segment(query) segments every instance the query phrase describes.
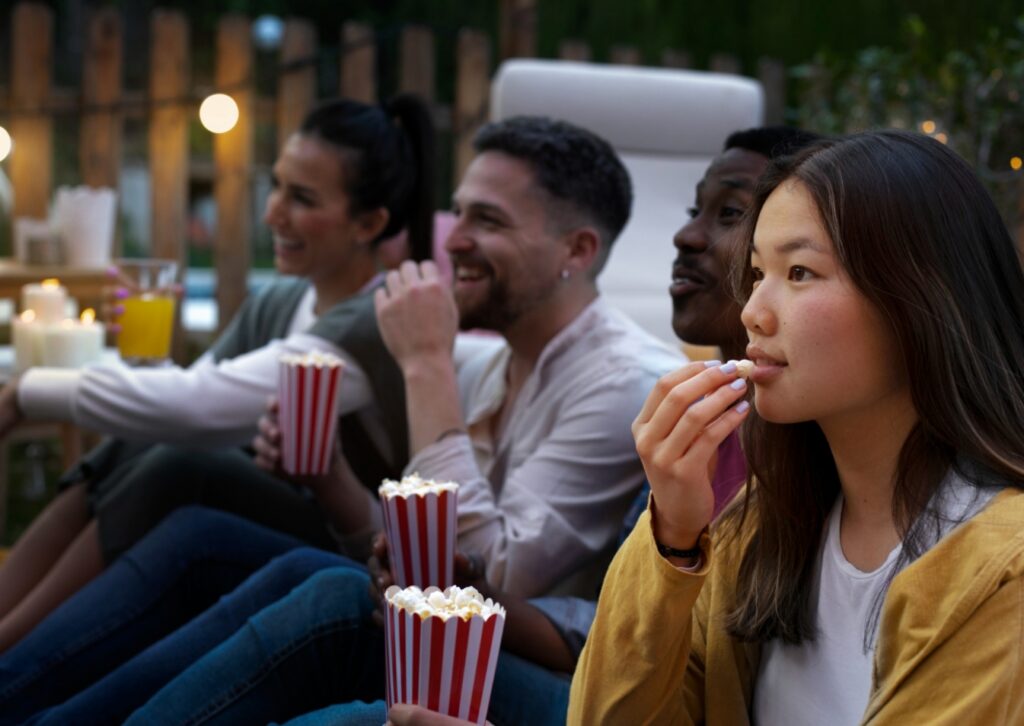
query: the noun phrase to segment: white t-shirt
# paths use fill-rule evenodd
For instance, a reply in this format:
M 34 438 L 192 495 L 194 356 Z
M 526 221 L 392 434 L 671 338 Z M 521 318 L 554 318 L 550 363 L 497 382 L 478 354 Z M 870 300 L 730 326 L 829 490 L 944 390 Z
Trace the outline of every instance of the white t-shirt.
M 898 545 L 877 570 L 865 573 L 850 564 L 843 553 L 839 537 L 843 500 L 840 495 L 827 521 L 817 572 L 817 600 L 814 606 L 818 635 L 814 641 L 795 646 L 776 640 L 764 645 L 754 694 L 753 709 L 754 723 L 764 726 L 793 726 L 826 724 L 833 726 L 855 725 L 860 723 L 870 696 L 875 637 L 870 637 L 870 649 L 865 652 L 865 636 L 868 620 L 880 591 L 885 586 L 903 547 Z M 924 533 L 932 546 L 956 526 L 982 510 L 995 493 L 995 489 L 979 489 L 951 473 L 928 506 L 939 513 L 934 531 Z

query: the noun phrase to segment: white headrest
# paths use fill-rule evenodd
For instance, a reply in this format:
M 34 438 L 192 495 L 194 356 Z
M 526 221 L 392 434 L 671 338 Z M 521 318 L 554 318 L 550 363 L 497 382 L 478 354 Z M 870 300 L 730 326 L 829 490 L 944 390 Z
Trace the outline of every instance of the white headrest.
M 605 138 L 620 152 L 650 152 L 685 155 L 713 155 L 718 153 L 727 135 L 733 131 L 757 125 L 763 114 L 763 90 L 757 81 L 732 75 L 697 71 L 619 66 L 551 60 L 509 60 L 501 65 L 492 84 L 491 119 L 498 120 L 518 115 L 543 115 L 568 121 L 585 127 Z

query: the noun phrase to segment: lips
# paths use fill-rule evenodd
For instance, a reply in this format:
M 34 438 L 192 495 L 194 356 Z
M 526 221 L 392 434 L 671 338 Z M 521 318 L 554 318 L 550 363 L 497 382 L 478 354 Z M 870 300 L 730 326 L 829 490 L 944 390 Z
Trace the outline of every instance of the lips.
M 289 239 L 275 235 L 274 238 L 274 245 L 275 251 L 286 253 L 296 252 L 302 249 L 305 245 L 301 241 Z
M 669 290 L 673 297 L 685 295 L 707 289 L 712 286 L 713 281 L 697 269 L 682 263 L 678 263 L 673 266 L 671 284 Z
M 749 378 L 756 384 L 763 384 L 768 383 L 782 375 L 788 364 L 784 359 L 770 354 L 758 345 L 750 344 L 747 348 L 747 358 L 754 362 L 755 367 Z

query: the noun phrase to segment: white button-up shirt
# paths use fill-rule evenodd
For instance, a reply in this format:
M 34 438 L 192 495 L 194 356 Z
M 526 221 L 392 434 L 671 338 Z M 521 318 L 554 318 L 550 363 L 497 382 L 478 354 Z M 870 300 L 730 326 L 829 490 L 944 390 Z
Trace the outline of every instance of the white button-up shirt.
M 507 424 L 497 440 L 493 439 L 491 420 L 503 406 L 510 349 L 501 341 L 481 347 L 458 363 L 458 381 L 468 434 L 450 436 L 419 451 L 406 470 L 460 483 L 458 503 L 459 548 L 486 558 L 489 583 L 526 598 L 554 592 L 594 597 L 596 582 L 612 552 L 626 509 L 644 477 L 631 434 L 631 424 L 658 377 L 686 362 L 682 354 L 662 344 L 599 298 L 548 343 L 507 414 Z

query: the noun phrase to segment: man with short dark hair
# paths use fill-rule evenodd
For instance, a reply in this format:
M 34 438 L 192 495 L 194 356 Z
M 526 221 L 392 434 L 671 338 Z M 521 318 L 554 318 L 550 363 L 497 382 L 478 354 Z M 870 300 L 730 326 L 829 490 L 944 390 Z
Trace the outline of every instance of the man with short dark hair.
M 404 373 L 413 457 L 406 470 L 459 482 L 459 547 L 482 554 L 490 583 L 526 597 L 555 590 L 588 592 L 602 568 L 623 514 L 642 476 L 630 435 L 631 420 L 653 382 L 682 359 L 613 310 L 599 296 L 596 279 L 612 244 L 629 217 L 632 195 L 628 174 L 609 144 L 595 135 L 565 122 L 521 117 L 486 125 L 476 137 L 477 154 L 452 198 L 457 221 L 445 245 L 453 263 L 453 287 L 443 285 L 432 263 L 407 263 L 388 275 L 386 288 L 377 292 L 378 321 L 385 342 Z M 497 331 L 505 343 L 486 347 L 455 366 L 453 344 L 458 326 Z

